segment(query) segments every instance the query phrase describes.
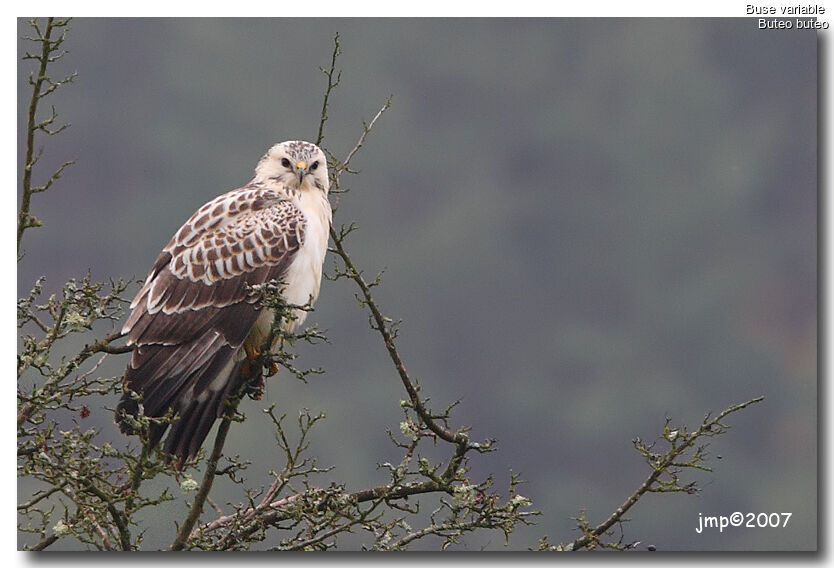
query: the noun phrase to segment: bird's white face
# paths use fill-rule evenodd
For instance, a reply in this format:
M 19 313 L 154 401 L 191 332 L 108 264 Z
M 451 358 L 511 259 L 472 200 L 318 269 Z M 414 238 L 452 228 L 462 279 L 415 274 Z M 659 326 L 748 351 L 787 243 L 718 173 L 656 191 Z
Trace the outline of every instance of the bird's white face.
M 317 188 L 327 193 L 329 186 L 329 182 L 326 158 L 322 150 L 315 145 L 305 141 L 288 141 L 273 145 L 259 162 L 255 171 L 255 181 L 276 180 L 293 189 L 306 190 Z

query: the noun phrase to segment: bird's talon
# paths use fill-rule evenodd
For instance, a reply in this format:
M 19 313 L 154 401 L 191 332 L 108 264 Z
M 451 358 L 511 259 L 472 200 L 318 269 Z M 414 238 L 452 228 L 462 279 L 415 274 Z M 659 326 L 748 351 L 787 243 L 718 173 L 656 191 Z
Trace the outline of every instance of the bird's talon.
M 256 400 L 260 400 L 264 393 L 265 385 L 262 374 L 258 379 L 254 381 L 249 383 L 246 388 L 246 393 L 251 399 Z

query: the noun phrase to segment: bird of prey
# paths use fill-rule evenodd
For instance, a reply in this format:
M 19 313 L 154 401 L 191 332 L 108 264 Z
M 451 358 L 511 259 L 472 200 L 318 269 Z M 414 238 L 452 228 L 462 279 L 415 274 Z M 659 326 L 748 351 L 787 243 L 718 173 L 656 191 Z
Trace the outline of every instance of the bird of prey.
M 262 377 L 263 369 L 254 364 L 269 335 L 275 312 L 260 307 L 258 295 L 250 287 L 274 280 L 282 281 L 281 297 L 286 303 L 297 306 L 311 305 L 318 296 L 332 213 L 328 198 L 329 181 L 325 155 L 316 145 L 302 141 L 289 141 L 273 145 L 258 162 L 253 179 L 247 184 L 207 202 L 189 218 L 163 249 L 131 305 L 132 311 L 122 330 L 134 351 L 124 377 L 125 392 L 117 407 L 115 419 L 124 433 L 134 433 L 124 415 L 138 416 L 141 412 L 149 418 L 173 417 L 162 451 L 176 458 L 178 468 L 197 454 L 213 423 L 225 412 L 225 401 Z M 169 424 L 159 420 L 151 424 L 148 438 L 152 447 L 160 442 Z M 281 323 L 289 331 L 304 320 L 307 311 L 295 307 L 295 318 Z

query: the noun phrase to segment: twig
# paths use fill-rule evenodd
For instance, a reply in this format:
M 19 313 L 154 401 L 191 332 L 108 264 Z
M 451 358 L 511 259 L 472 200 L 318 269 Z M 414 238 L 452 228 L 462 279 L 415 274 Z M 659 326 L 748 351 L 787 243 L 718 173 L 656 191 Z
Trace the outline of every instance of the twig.
M 98 498 L 106 507 L 117 529 L 119 536 L 119 540 L 122 550 L 131 550 L 131 540 L 126 518 L 123 512 L 118 510 L 109 498 L 88 479 L 84 485 L 84 490 Z M 105 530 L 101 529 L 103 541 L 108 544 L 108 548 L 113 548 L 107 539 Z
M 53 39 L 53 32 L 67 26 L 69 20 L 57 20 L 49 17 L 42 33 L 35 19 L 29 23 L 36 33 L 36 37 L 26 39 L 40 43 L 41 50 L 39 56 L 26 55 L 23 59 L 35 59 L 38 63 L 38 70 L 34 78 L 30 77 L 32 92 L 28 110 L 25 161 L 23 171 L 21 204 L 18 214 L 17 239 L 17 251 L 19 256 L 24 231 L 28 228 L 40 226 L 41 222 L 30 214 L 31 195 L 49 189 L 73 161 L 65 162 L 54 172 L 43 186 L 32 187 L 32 172 L 38 157 L 34 155 L 34 135 L 39 130 L 49 135 L 58 134 L 66 125 L 51 131 L 49 127 L 57 117 L 53 108 L 51 117 L 39 122 L 36 117 L 39 101 L 62 85 L 73 80 L 75 73 L 59 81 L 52 81 L 46 74 L 48 64 L 62 57 L 65 52 L 55 54 L 66 37 L 66 28 L 57 39 Z
M 198 531 L 205 533 L 211 532 L 236 523 L 250 520 L 255 521 L 257 525 L 274 523 L 278 520 L 285 518 L 283 509 L 299 500 L 304 494 L 299 493 L 265 504 L 260 504 L 256 507 L 243 510 L 233 514 L 222 516 L 203 525 Z M 433 481 L 427 481 L 400 486 L 386 485 L 345 494 L 345 499 L 358 503 L 364 503 L 379 499 L 391 500 L 416 495 L 436 492 L 444 490 L 439 484 Z M 245 536 L 248 533 L 244 530 L 241 534 Z M 255 530 L 253 526 L 251 533 Z
M 68 375 L 80 366 L 85 361 L 94 354 L 99 352 L 110 353 L 123 353 L 131 351 L 133 347 L 122 346 L 118 347 L 114 347 L 110 345 L 113 341 L 123 336 L 120 331 L 115 331 L 90 344 L 86 345 L 66 366 L 65 372 L 56 375 L 39 388 L 42 391 L 47 391 L 55 386 Z M 20 428 L 25 422 L 36 408 L 34 404 L 26 404 L 21 409 L 17 416 L 17 427 Z M 59 326 L 57 322 L 54 329 L 58 329 Z
M 62 483 L 42 492 L 39 494 L 35 494 L 31 500 L 16 507 L 18 511 L 26 511 L 42 500 L 57 492 L 61 491 L 68 484 L 67 480 Z
M 391 96 L 386 101 L 384 105 L 380 108 L 371 121 L 367 124 L 363 123 L 363 131 L 354 147 L 348 153 L 335 170 L 332 176 L 332 181 L 334 185 L 338 185 L 338 180 L 342 173 L 348 170 L 349 162 L 363 145 L 367 136 L 377 121 L 385 111 L 389 109 L 391 105 Z
M 454 524 L 444 524 L 438 525 L 434 523 L 422 529 L 411 532 L 405 535 L 393 544 L 386 547 L 386 549 L 397 550 L 402 548 L 414 541 L 425 537 L 431 535 L 445 536 L 443 532 L 463 532 L 481 526 L 482 519 L 475 519 L 470 521 L 464 521 Z
M 224 514 L 221 508 L 209 497 L 206 497 L 206 502 L 216 511 L 218 515 L 222 516 Z
M 336 62 L 341 52 L 339 41 L 339 34 L 334 35 L 334 48 L 332 53 L 331 62 L 329 70 L 319 69 L 328 77 L 328 83 L 325 92 L 322 108 L 318 133 L 316 141 L 316 145 L 320 145 L 324 137 L 324 126 L 328 118 L 327 111 L 329 103 L 329 97 L 333 89 L 340 83 L 341 75 L 341 71 L 338 72 L 334 82 L 334 75 L 336 66 Z
M 752 404 L 762 401 L 765 397 L 757 397 L 746 402 L 730 406 L 713 419 L 705 418 L 698 430 L 689 434 L 680 434 L 683 438 L 678 445 L 674 445 L 653 467 L 653 471 L 631 496 L 602 523 L 584 534 L 565 547 L 566 550 L 580 550 L 593 544 L 616 523 L 620 521 L 626 512 L 646 493 L 652 490 L 658 480 L 684 451 L 692 447 L 699 438 L 720 433 L 726 430 L 726 426 L 721 424 L 721 420 L 730 414 L 741 410 Z
M 146 460 L 150 454 L 150 445 L 148 439 L 143 439 L 142 446 L 139 457 L 136 460 L 135 467 L 128 466 L 130 473 L 128 484 L 129 489 L 124 508 L 125 514 L 128 515 L 133 511 L 135 499 L 134 499 L 143 480 Z
M 203 479 L 187 517 L 181 526 L 176 538 L 169 549 L 173 550 L 182 550 L 186 545 L 190 535 L 202 512 L 203 506 L 211 489 L 217 470 L 217 465 L 222 454 L 223 447 L 240 398 L 240 397 L 230 400 L 222 419 L 216 436 L 212 452 L 207 462 L 206 469 Z
M 461 447 L 463 451 L 470 448 L 477 449 L 480 445 L 470 444 L 468 436 L 461 432 L 453 432 L 437 423 L 433 416 L 425 407 L 407 371 L 393 339 L 388 323 L 382 313 L 372 295 L 369 286 L 355 266 L 343 245 L 342 238 L 331 226 L 330 234 L 335 246 L 335 251 L 342 260 L 345 266 L 345 272 L 357 285 L 361 291 L 363 304 L 370 310 L 375 324 L 374 328 L 381 336 L 389 356 L 413 405 L 414 409 L 430 430 L 443 440 Z
M 51 534 L 40 541 L 28 549 L 32 551 L 40 551 L 45 549 L 51 545 L 60 538 L 54 534 Z
M 107 353 L 103 354 L 95 364 L 87 371 L 78 376 L 76 380 L 77 382 L 81 382 L 87 378 L 93 373 L 94 373 L 107 357 Z

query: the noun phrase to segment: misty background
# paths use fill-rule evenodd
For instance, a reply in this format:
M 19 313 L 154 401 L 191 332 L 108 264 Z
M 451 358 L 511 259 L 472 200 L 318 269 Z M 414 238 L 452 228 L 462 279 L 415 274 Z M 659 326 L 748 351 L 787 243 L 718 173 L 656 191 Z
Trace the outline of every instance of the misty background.
M 250 180 L 257 159 L 275 142 L 316 137 L 334 34 L 340 33 L 342 78 L 331 99 L 324 146 L 342 159 L 389 95 L 394 98 L 352 164 L 360 175 L 343 177 L 335 226 L 355 221 L 360 228 L 345 243 L 355 263 L 370 277 L 386 269 L 375 296 L 387 316 L 403 320 L 398 345 L 407 367 L 437 411 L 458 399 L 451 426 L 471 426 L 473 439 L 498 438 L 498 452 L 471 459 L 473 480 L 492 474 L 504 489 L 512 470 L 527 482 L 518 489 L 543 515 L 511 536 L 510 550 L 527 550 L 546 534 L 552 544 L 575 539 L 574 520 L 583 509 L 594 526 L 621 504 L 650 472 L 630 440 L 658 436 L 666 417 L 695 428 L 704 415 L 763 394 L 765 401 L 729 418 L 730 432 L 710 442 L 712 472 L 684 473 L 704 489 L 698 496 L 647 494 L 628 515 L 624 539 L 667 550 L 809 550 L 817 547 L 817 35 L 808 30 L 759 31 L 753 19 L 74 19 L 55 77 L 77 70 L 78 79 L 46 100 L 72 128 L 45 141 L 37 184 L 63 160 L 76 160 L 51 191 L 33 196 L 32 211 L 45 225 L 25 232 L 17 293 L 27 294 L 37 276 L 46 275 L 48 292 L 89 270 L 95 280 L 144 277 L 160 249 L 199 205 Z M 304 385 L 283 372 L 268 381 L 264 401 L 244 400 L 245 424 L 234 424 L 225 449 L 251 461 L 248 486 L 258 486 L 283 465 L 260 409 L 272 403 L 292 419 L 302 407 L 328 416 L 313 432 L 310 454 L 334 470 L 316 482 L 340 481 L 351 491 L 385 483 L 388 475 L 375 464 L 401 459 L 385 431 L 397 433 L 405 391 L 347 281 L 325 282 L 311 322 L 327 330 L 330 344 L 302 347 L 297 365 L 327 370 Z M 735 513 L 793 513 L 787 527 L 696 532 L 699 516 Z M 170 545 L 172 525 L 187 512 L 180 502 L 155 519 L 145 537 L 150 547 Z M 82 424 L 123 445 L 128 442 L 111 423 L 114 400 L 104 400 Z M 22 165 L 30 62 L 23 62 L 18 73 L 19 161 Z M 506 550 L 500 531 L 465 538 L 463 549 Z M 217 483 L 212 498 L 220 504 L 242 500 L 239 488 Z M 127 356 L 110 356 L 101 373 L 122 373 Z M 26 19 L 18 21 L 19 36 L 28 34 Z

